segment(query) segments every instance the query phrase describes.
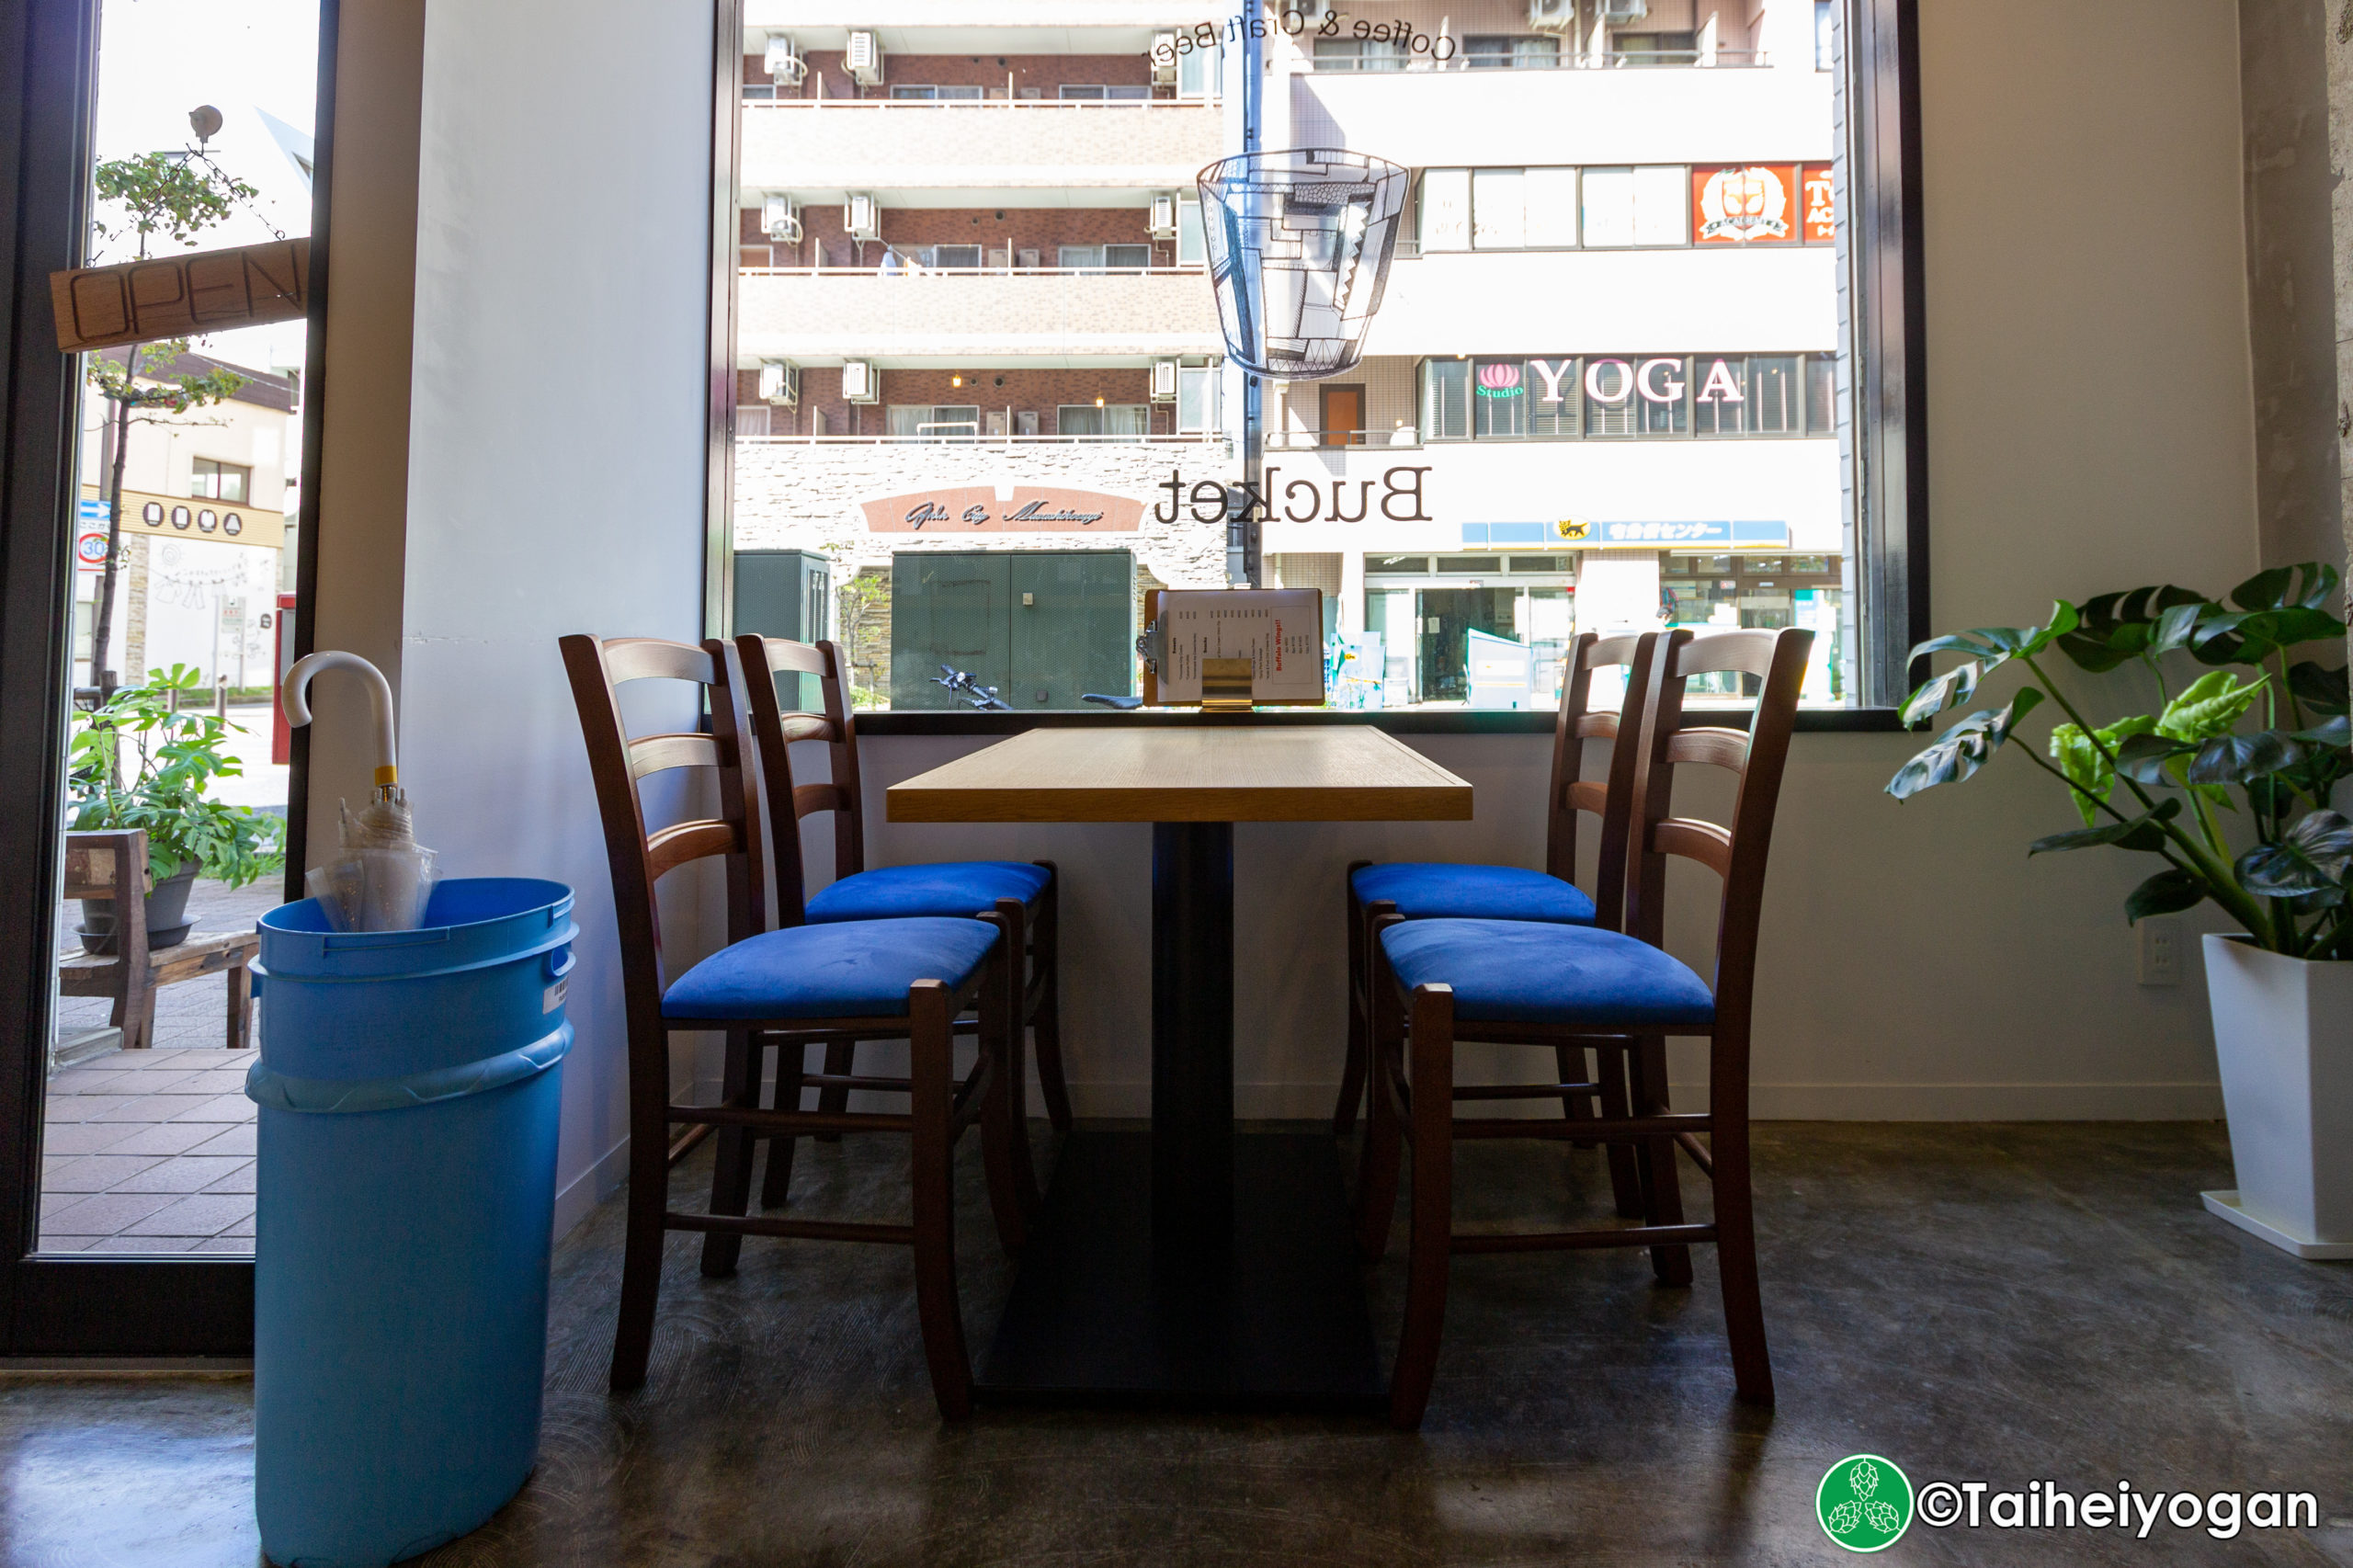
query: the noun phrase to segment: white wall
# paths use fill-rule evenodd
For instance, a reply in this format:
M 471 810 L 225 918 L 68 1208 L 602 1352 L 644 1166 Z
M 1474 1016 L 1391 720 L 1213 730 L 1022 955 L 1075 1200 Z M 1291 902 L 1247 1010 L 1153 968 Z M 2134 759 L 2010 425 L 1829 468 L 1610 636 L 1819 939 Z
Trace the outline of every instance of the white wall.
M 626 1129 L 625 1045 L 609 879 L 579 730 L 555 641 L 572 631 L 698 639 L 701 632 L 705 366 L 712 7 L 689 0 L 504 0 L 496 6 L 433 6 L 426 23 L 402 664 L 404 778 L 418 806 L 418 832 L 449 874 L 547 876 L 574 886 L 583 934 L 568 1011 L 578 1039 L 565 1072 L 559 1229 L 620 1180 Z M 634 716 L 647 728 L 693 728 L 684 687 Z M 550 245 L 566 215 L 596 232 L 585 249 Z M 548 69 L 551 40 L 562 40 L 562 70 Z
M 2059 11 L 2023 0 L 1924 0 L 1923 36 L 1934 615 L 1938 629 L 2037 621 L 2050 598 L 2170 580 L 2221 591 L 2256 568 L 2252 420 L 2243 278 L 2236 38 L 2231 11 L 2189 0 L 2091 0 Z M 2026 858 L 2029 839 L 2076 824 L 2071 809 L 2024 758 L 2004 758 L 1980 779 L 1898 806 L 1880 790 L 1923 737 L 1817 734 L 1797 742 L 1773 857 L 1760 994 L 1756 1107 L 1765 1117 L 2056 1118 L 2219 1116 L 2203 986 L 2139 987 L 2120 901 L 2154 863 L 2115 854 Z M 1327 1109 L 1340 1050 L 1339 877 L 1350 858 L 1485 858 L 1539 864 L 1543 738 L 1415 738 L 1413 744 L 1475 784 L 1478 818 L 1469 825 L 1245 827 L 1237 834 L 1238 1083 L 1245 1115 L 1304 1115 Z M 1141 1114 L 1147 1074 L 1148 833 L 1142 827 L 954 830 L 882 824 L 882 788 L 968 747 L 953 741 L 876 740 L 866 749 L 877 861 L 988 853 L 1059 858 L 1069 880 L 1070 1056 L 1074 1095 L 1097 1114 Z M 1683 891 L 1670 943 L 1688 960 L 1705 961 L 1697 877 Z M 1676 1061 L 1679 1085 L 1703 1081 L 1699 1059 L 1686 1050 Z

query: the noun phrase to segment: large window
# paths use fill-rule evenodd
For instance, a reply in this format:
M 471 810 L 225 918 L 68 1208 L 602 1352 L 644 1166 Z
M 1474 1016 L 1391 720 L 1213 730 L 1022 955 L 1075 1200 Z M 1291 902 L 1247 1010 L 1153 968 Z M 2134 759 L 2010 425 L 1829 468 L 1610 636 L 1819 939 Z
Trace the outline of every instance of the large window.
M 190 496 L 241 503 L 250 501 L 249 487 L 252 470 L 249 465 L 230 463 L 206 458 L 193 459 L 189 493 Z

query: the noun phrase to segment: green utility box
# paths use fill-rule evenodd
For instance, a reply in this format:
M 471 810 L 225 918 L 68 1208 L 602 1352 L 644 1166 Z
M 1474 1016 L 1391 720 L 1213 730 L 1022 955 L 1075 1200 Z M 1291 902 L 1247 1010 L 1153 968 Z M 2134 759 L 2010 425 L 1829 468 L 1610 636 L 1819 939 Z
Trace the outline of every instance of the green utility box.
M 1133 556 L 1127 550 L 993 552 L 899 552 L 892 559 L 892 707 L 896 710 L 968 708 L 965 699 L 935 683 L 943 665 L 970 673 L 979 686 L 993 687 L 1012 708 L 1022 710 L 1080 708 L 1083 694 L 1131 695 L 1134 676 Z
M 733 553 L 733 631 L 813 643 L 831 637 L 831 560 L 817 552 L 790 550 L 739 550 Z M 817 677 L 802 675 L 792 677 L 800 686 L 799 710 L 815 711 L 823 708 Z M 779 699 L 792 706 L 793 692 L 779 685 Z

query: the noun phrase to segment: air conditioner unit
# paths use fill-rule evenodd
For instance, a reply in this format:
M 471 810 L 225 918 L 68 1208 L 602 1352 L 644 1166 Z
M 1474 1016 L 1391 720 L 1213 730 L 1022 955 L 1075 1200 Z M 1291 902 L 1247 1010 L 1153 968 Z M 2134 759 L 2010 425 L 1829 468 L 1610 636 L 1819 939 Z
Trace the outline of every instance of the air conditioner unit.
M 1175 85 L 1178 80 L 1177 66 L 1176 35 L 1171 31 L 1154 34 L 1151 54 L 1153 83 L 1158 85 Z
M 873 240 L 879 238 L 879 206 L 873 195 L 853 194 L 847 199 L 844 210 L 844 227 L 846 234 L 853 240 Z
M 1179 361 L 1174 359 L 1155 359 L 1152 366 L 1151 398 L 1154 403 L 1173 403 L 1177 399 Z
M 800 402 L 800 372 L 797 365 L 785 361 L 764 361 L 759 369 L 758 389 L 761 399 L 771 405 L 794 406 Z
M 799 85 L 806 80 L 807 66 L 792 40 L 786 35 L 771 33 L 767 39 L 765 54 L 765 66 L 772 81 L 779 85 Z
M 883 80 L 883 55 L 877 33 L 866 30 L 853 30 L 848 34 L 845 65 L 851 77 L 860 85 L 870 86 L 881 85 Z
M 764 199 L 762 210 L 762 228 L 771 241 L 788 244 L 799 243 L 803 237 L 803 229 L 797 203 L 790 195 L 770 194 Z
M 845 401 L 853 403 L 874 403 L 880 401 L 879 375 L 871 361 L 847 360 L 842 367 L 842 391 Z
M 1156 239 L 1174 238 L 1177 232 L 1177 199 L 1173 195 L 1154 195 L 1151 199 L 1149 231 L 1151 236 Z
M 1574 32 L 1578 21 L 1578 0 L 1529 0 L 1528 21 L 1530 28 L 1539 31 L 1552 32 Z
M 1599 18 L 1604 24 L 1613 27 L 1627 27 L 1643 21 L 1647 16 L 1647 0 L 1599 0 Z

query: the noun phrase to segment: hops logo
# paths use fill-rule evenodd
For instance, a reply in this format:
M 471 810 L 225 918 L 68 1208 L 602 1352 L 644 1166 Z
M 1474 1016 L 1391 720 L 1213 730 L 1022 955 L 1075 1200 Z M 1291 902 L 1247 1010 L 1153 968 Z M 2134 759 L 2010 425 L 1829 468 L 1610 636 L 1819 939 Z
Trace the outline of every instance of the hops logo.
M 1697 238 L 1701 241 L 1742 243 L 1758 240 L 1787 240 L 1791 237 L 1790 212 L 1793 203 L 1788 170 L 1762 165 L 1717 169 L 1705 176 L 1699 192 L 1699 225 Z

